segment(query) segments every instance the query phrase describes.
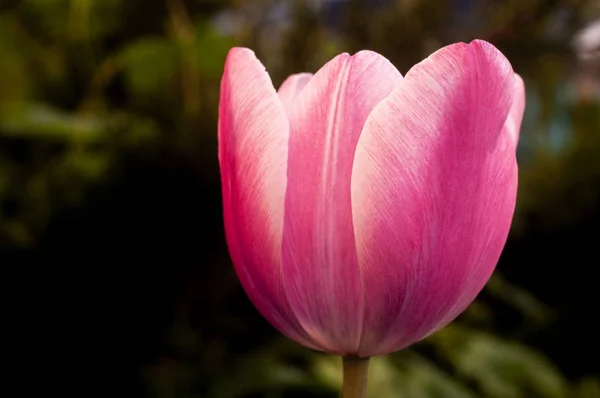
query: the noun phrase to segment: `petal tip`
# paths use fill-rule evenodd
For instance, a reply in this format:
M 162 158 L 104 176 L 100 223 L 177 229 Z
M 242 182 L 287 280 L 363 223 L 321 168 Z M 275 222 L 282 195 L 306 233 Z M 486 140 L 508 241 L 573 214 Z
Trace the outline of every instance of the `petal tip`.
M 375 51 L 369 50 L 361 50 L 357 52 L 351 57 L 355 60 L 365 61 L 370 62 L 384 62 L 388 64 L 393 65 L 386 57 L 379 53 Z M 395 70 L 395 65 L 394 68 Z
M 352 56 L 354 57 L 359 57 L 366 56 L 373 57 L 371 56 L 383 57 L 382 55 L 372 50 L 364 49 L 357 52 Z
M 240 54 L 245 54 L 243 53 L 255 55 L 254 51 L 248 48 L 244 47 L 237 46 L 231 48 L 228 53 L 228 56 Z
M 486 46 L 490 46 L 495 47 L 491 43 L 483 39 L 475 39 L 468 43 L 469 45 Z
M 467 45 L 474 50 L 484 54 L 489 58 L 494 58 L 501 61 L 504 61 L 512 68 L 509 61 L 500 49 L 499 49 L 493 44 L 487 41 L 478 39 L 472 41 Z
M 253 50 L 243 47 L 234 47 L 229 50 L 226 58 L 225 65 L 225 70 L 234 66 L 240 65 L 241 66 L 249 62 L 256 63 L 260 64 L 262 68 L 266 70 L 264 66 L 258 58 Z

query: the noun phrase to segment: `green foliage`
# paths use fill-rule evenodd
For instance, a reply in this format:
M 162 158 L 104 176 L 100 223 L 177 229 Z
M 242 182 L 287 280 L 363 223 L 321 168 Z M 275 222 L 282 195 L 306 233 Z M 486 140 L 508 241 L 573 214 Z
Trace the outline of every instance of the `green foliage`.
M 174 86 L 177 82 L 177 74 L 180 68 L 180 55 L 176 43 L 164 37 L 149 38 L 149 36 L 127 44 L 117 56 L 118 62 L 122 66 L 126 83 L 127 90 L 136 100 L 152 102 L 156 101 L 167 100 L 172 93 L 168 91 L 166 86 Z
M 502 397 L 511 398 L 532 397 L 530 396 L 554 398 L 566 397 L 566 383 L 557 370 L 540 354 L 516 342 L 507 341 L 488 333 L 476 331 L 456 325 L 449 325 L 441 332 L 431 338 L 439 350 L 454 366 L 458 376 L 475 382 L 485 397 L 496 398 Z
M 473 398 L 477 396 L 474 392 L 457 380 L 437 367 L 434 363 L 420 355 L 409 351 L 392 356 L 372 358 L 370 363 L 368 394 L 375 397 L 395 397 L 400 396 L 410 398 Z M 341 364 L 339 358 L 321 357 L 316 363 L 317 372 L 325 382 L 333 388 L 338 388 L 342 381 Z

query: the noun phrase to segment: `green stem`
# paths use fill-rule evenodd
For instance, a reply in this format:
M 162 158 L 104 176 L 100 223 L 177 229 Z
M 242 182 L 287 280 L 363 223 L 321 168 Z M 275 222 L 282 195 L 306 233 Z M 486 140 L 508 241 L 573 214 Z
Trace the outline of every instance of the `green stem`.
M 342 398 L 366 398 L 369 358 L 349 357 L 343 357 L 343 377 Z

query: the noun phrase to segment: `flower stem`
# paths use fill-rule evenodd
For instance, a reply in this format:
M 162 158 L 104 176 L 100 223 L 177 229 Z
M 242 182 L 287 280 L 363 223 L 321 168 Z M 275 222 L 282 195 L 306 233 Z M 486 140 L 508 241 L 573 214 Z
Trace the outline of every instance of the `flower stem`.
M 366 398 L 369 358 L 361 358 L 354 356 L 343 357 L 343 377 L 342 398 Z

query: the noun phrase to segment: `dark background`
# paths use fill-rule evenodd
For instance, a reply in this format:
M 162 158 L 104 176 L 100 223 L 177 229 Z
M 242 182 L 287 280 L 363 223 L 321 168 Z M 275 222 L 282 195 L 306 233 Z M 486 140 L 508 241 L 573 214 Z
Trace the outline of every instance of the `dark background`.
M 315 71 L 336 54 L 366 48 L 381 52 L 403 72 L 442 45 L 479 38 L 490 41 L 504 52 L 527 85 L 527 108 L 519 145 L 520 181 L 518 206 L 511 234 L 497 271 L 480 297 L 458 321 L 407 351 L 372 360 L 370 396 L 421 398 L 600 398 L 599 286 L 600 156 L 600 59 L 597 45 L 573 45 L 579 31 L 600 18 L 598 1 L 506 0 L 251 1 L 191 0 L 0 0 L 0 279 L 4 292 L 2 324 L 5 397 L 34 395 L 181 398 L 336 397 L 341 375 L 339 359 L 309 351 L 285 339 L 258 315 L 239 285 L 227 252 L 222 225 L 216 131 L 219 82 L 226 53 L 232 45 L 251 46 L 266 65 L 277 87 L 290 72 Z

